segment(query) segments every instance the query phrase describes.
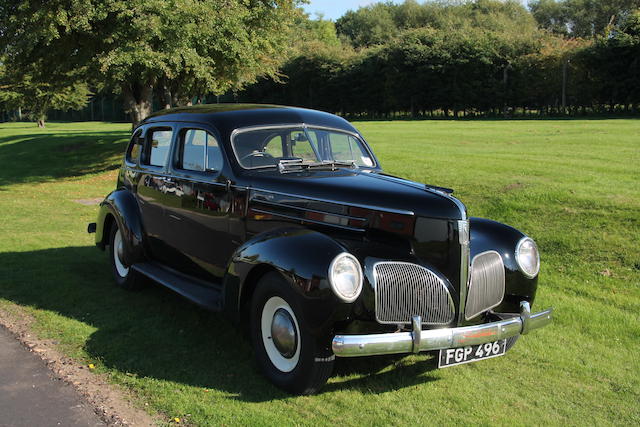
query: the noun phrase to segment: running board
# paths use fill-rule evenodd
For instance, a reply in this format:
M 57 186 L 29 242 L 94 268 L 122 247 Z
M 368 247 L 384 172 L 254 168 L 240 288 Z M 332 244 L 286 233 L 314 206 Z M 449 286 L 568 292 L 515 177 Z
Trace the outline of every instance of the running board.
M 177 293 L 198 305 L 210 311 L 222 311 L 222 287 L 215 284 L 203 281 L 183 274 L 154 262 L 145 262 L 132 265 L 132 269 L 142 274 Z

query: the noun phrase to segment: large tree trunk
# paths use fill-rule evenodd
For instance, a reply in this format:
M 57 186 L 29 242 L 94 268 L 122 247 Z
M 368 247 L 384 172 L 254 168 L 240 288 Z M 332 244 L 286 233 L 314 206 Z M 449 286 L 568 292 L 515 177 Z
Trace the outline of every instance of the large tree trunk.
M 37 120 L 37 124 L 39 128 L 45 128 L 45 120 L 44 118 L 40 118 L 38 119 Z
M 125 111 L 129 112 L 132 120 L 132 128 L 134 128 L 143 120 L 150 115 L 152 111 L 153 85 L 150 83 L 137 83 L 124 84 L 122 90 L 124 99 Z
M 170 89 L 168 83 L 167 85 L 166 80 L 163 86 L 163 94 L 164 109 L 170 109 L 172 106 L 172 93 Z

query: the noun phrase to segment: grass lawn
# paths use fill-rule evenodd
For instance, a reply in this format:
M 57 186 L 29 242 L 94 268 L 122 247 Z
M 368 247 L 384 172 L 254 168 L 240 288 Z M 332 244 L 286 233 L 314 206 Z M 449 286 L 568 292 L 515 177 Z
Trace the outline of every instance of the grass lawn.
M 524 338 L 504 357 L 438 371 L 432 354 L 338 360 L 335 373 L 320 396 L 292 397 L 273 387 L 256 372 L 250 346 L 224 318 L 201 310 L 164 289 L 153 286 L 135 294 L 119 290 L 112 283 L 106 254 L 96 249 L 85 225 L 94 220 L 98 207 L 79 204 L 76 200 L 100 198 L 112 190 L 130 126 L 125 124 L 89 123 L 49 123 L 45 130 L 26 123 L 0 124 L 0 310 L 10 311 L 22 307 L 35 318 L 34 334 L 58 341 L 60 351 L 85 363 L 93 363 L 110 381 L 132 391 L 138 403 L 168 422 L 175 416 L 192 425 L 257 425 L 510 424 L 640 424 L 640 120 L 574 120 L 566 121 L 474 121 L 356 122 L 388 172 L 423 182 L 454 188 L 473 216 L 489 217 L 516 226 L 536 239 L 542 252 L 542 271 L 535 308 L 556 307 L 555 323 Z

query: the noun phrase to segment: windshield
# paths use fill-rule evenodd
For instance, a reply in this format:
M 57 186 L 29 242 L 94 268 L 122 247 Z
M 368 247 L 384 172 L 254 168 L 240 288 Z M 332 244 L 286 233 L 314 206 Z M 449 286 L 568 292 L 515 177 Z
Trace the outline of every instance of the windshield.
M 360 139 L 350 134 L 334 130 L 299 127 L 285 127 L 281 128 L 265 128 L 241 131 L 233 137 L 232 143 L 235 154 L 241 166 L 247 169 L 266 168 L 276 168 L 280 165 L 289 164 L 293 161 L 309 166 L 333 164 L 347 165 L 366 168 L 375 166 L 373 158 L 364 144 Z

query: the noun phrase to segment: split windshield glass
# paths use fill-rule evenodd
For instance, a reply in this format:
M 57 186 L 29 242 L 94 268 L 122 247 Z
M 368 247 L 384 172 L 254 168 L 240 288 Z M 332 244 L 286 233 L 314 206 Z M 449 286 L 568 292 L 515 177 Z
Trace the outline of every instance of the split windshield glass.
M 235 154 L 241 166 L 247 169 L 268 168 L 275 168 L 283 172 L 317 168 L 326 169 L 334 169 L 340 167 L 360 167 L 367 168 L 375 166 L 374 161 L 367 148 L 361 140 L 350 134 L 334 130 L 300 127 L 283 127 L 279 128 L 264 128 L 241 131 L 234 136 L 232 143 Z

